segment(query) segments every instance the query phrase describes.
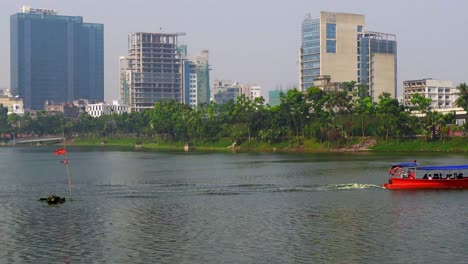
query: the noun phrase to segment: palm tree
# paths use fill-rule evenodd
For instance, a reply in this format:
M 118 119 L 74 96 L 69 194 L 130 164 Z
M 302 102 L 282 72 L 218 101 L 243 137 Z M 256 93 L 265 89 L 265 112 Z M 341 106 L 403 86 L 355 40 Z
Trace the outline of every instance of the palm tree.
M 459 92 L 458 93 L 459 96 L 455 103 L 456 103 L 457 106 L 462 107 L 466 112 L 468 109 L 468 87 L 466 83 L 461 83 L 455 88 L 457 88 Z

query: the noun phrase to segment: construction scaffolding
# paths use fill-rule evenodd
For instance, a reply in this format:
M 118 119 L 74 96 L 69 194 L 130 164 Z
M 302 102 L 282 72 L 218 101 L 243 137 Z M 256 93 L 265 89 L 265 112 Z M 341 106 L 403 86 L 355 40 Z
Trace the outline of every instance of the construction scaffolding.
M 182 73 L 183 57 L 178 46 L 178 36 L 184 35 L 184 33 L 175 33 L 171 34 L 163 33 L 139 33 L 130 33 L 128 45 L 129 49 L 128 56 L 121 58 L 120 74 L 121 84 L 120 90 L 121 100 L 125 103 L 129 105 L 132 111 L 139 111 L 146 108 L 152 108 L 155 102 L 165 99 L 174 100 L 178 102 L 182 102 L 183 91 L 182 86 Z

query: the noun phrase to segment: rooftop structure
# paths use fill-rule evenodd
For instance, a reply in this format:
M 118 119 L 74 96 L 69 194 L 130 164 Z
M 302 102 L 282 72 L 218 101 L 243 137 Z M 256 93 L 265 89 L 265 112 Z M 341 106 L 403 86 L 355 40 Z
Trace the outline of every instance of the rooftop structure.
M 53 9 L 37 8 L 31 8 L 30 6 L 24 5 L 21 9 L 21 13 L 29 14 L 33 14 L 50 15 L 57 15 L 58 13 L 57 11 Z

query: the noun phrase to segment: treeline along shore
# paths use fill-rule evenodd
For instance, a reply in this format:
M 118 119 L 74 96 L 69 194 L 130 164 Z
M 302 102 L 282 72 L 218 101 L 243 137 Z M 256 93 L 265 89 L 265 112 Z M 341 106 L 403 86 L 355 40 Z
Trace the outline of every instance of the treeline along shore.
M 352 91 L 326 92 L 320 89 L 312 87 L 305 92 L 292 89 L 281 95 L 281 103 L 277 106 L 266 105 L 263 98 L 251 100 L 243 95 L 223 105 L 213 103 L 200 105 L 194 108 L 176 101 L 159 101 L 150 109 L 140 112 L 106 115 L 94 118 L 85 113 L 75 118 L 69 118 L 60 113 L 49 113 L 41 110 L 35 114 L 27 113 L 21 116 L 14 114 L 7 115 L 7 109 L 0 106 L 0 135 L 23 135 L 27 134 L 43 137 L 54 135 L 64 136 L 74 146 L 95 145 L 137 146 L 148 149 L 167 148 L 182 148 L 188 143 L 196 149 L 215 150 L 308 151 L 421 151 L 451 151 L 464 152 L 468 150 L 465 144 L 468 140 L 465 136 L 468 126 L 456 124 L 457 117 L 454 113 L 442 114 L 430 109 L 430 100 L 415 93 L 412 99 L 412 108 L 405 107 L 388 94 L 382 94 L 377 102 L 373 102 L 362 87 L 358 86 Z M 468 104 L 468 90 L 465 83 L 458 87 L 460 94 L 457 104 L 466 110 Z M 7 142 L 12 139 L 2 136 L 2 141 Z M 417 110 L 419 115 L 412 114 L 412 110 Z M 355 83 L 349 83 L 350 87 L 356 87 Z

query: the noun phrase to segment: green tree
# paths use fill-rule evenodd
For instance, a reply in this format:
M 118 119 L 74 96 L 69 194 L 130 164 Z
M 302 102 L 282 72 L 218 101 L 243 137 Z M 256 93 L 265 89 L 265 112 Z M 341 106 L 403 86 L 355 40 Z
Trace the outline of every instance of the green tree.
M 306 101 L 304 96 L 302 92 L 296 89 L 292 89 L 287 92 L 287 94 L 281 97 L 281 103 L 280 107 L 284 113 L 286 118 L 289 125 L 289 131 L 291 135 L 295 134 L 295 136 L 303 135 L 303 130 L 304 124 L 306 120 L 309 115 L 311 109 L 310 104 Z
M 411 100 L 410 99 L 411 104 L 415 105 L 416 109 L 418 110 L 422 113 L 427 113 L 430 109 L 432 99 L 424 97 L 425 96 L 418 94 L 420 93 L 415 93 L 414 95 L 413 93 Z
M 8 120 L 8 108 L 3 106 L 3 104 L 0 104 L 0 133 L 5 133 L 9 131 Z
M 375 106 L 370 97 L 359 97 L 358 99 L 354 101 L 354 109 L 355 113 L 359 115 L 361 120 L 361 129 L 362 137 L 365 137 L 365 123 L 366 117 L 368 117 L 374 114 Z
M 461 107 L 466 111 L 468 112 L 468 87 L 466 83 L 461 83 L 456 87 L 458 91 L 458 94 L 459 96 L 455 102 L 457 106 Z
M 12 114 L 8 115 L 8 118 L 7 118 L 9 126 L 10 126 L 17 136 L 20 125 L 21 117 L 15 113 L 10 113 Z
M 377 105 L 377 115 L 380 119 L 381 125 L 385 139 L 388 140 L 389 137 L 394 131 L 397 126 L 398 117 L 400 113 L 405 110 L 401 107 L 401 109 L 397 100 L 392 98 L 389 93 L 384 93 L 379 96 L 379 101 Z

